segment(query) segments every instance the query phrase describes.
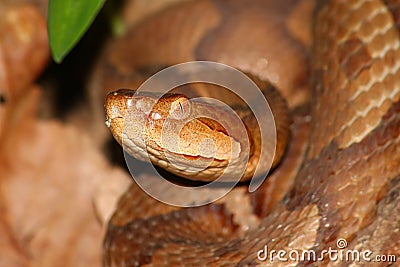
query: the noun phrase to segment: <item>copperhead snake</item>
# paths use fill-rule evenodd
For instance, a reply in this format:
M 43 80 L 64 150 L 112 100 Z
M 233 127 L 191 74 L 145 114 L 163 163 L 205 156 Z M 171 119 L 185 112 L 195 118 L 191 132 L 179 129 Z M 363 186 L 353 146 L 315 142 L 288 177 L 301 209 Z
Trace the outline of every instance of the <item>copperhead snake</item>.
M 347 261 L 329 261 L 328 257 L 318 260 L 293 260 L 285 262 L 262 260 L 259 253 L 266 246 L 274 250 L 311 250 L 318 254 L 330 248 L 337 249 L 339 239 L 347 241 L 345 249 L 372 250 L 374 255 L 383 254 L 399 255 L 400 249 L 400 193 L 400 137 L 400 55 L 398 26 L 400 1 L 357 0 L 349 1 L 343 0 L 317 1 L 314 12 L 312 56 L 310 65 L 312 94 L 309 114 L 304 106 L 306 93 L 298 88 L 306 84 L 307 56 L 296 54 L 304 48 L 298 43 L 289 49 L 287 30 L 280 30 L 275 26 L 283 21 L 279 15 L 289 15 L 300 1 L 217 1 L 191 1 L 164 11 L 138 26 L 111 45 L 104 67 L 104 86 L 108 88 L 133 87 L 140 81 L 144 66 L 163 66 L 191 60 L 212 60 L 226 63 L 274 84 L 286 98 L 293 94 L 295 100 L 287 99 L 293 118 L 291 141 L 281 163 L 260 190 L 250 195 L 239 188 L 225 198 L 251 211 L 242 211 L 238 206 L 235 215 L 229 210 L 230 204 L 219 202 L 201 207 L 181 209 L 160 203 L 150 198 L 134 185 L 122 196 L 113 217 L 109 223 L 104 245 L 104 266 L 179 266 L 328 265 L 349 265 Z M 120 96 L 130 94 L 121 90 L 118 94 L 110 94 L 105 108 L 127 101 Z M 262 37 L 264 33 L 282 37 L 277 50 L 271 49 L 271 44 Z M 275 58 L 278 51 L 296 66 L 276 63 Z M 270 65 L 283 69 L 285 79 L 280 72 L 268 72 Z M 268 59 L 269 66 L 260 64 L 260 57 Z M 309 142 L 296 145 L 297 140 L 305 140 Z M 118 133 L 114 128 L 113 133 L 118 138 Z M 263 218 L 255 218 L 253 212 Z

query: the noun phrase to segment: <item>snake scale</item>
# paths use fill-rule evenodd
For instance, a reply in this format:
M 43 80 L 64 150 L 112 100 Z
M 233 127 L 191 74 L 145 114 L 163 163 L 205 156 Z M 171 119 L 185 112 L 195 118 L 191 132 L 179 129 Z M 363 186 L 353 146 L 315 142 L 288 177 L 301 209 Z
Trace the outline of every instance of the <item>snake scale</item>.
M 153 17 L 113 44 L 104 67 L 104 86 L 110 89 L 125 86 L 134 87 L 134 80 L 139 80 L 144 70 L 133 71 L 137 65 L 163 66 L 195 59 L 220 61 L 273 82 L 286 98 L 293 94 L 295 100 L 287 100 L 293 116 L 291 141 L 282 162 L 259 192 L 233 194 L 233 202 L 251 210 L 262 217 L 249 222 L 247 227 L 241 227 L 228 205 L 220 202 L 200 207 L 181 209 L 160 203 L 145 194 L 133 184 L 122 197 L 108 227 L 104 245 L 104 266 L 110 266 L 283 266 L 350 265 L 348 261 L 329 261 L 328 257 L 317 260 L 264 261 L 258 252 L 267 246 L 269 250 L 311 250 L 318 254 L 330 248 L 338 249 L 338 239 L 346 240 L 346 249 L 371 250 L 374 255 L 400 255 L 400 39 L 399 34 L 400 0 L 322 0 L 316 2 L 313 18 L 313 36 L 310 71 L 306 70 L 308 57 L 293 54 L 302 49 L 299 44 L 289 47 L 284 33 L 275 28 L 284 21 L 277 14 L 288 14 L 302 1 L 193 1 L 167 10 Z M 257 44 L 253 38 L 266 33 L 284 38 L 272 52 L 265 48 L 266 43 Z M 311 73 L 312 96 L 309 109 L 301 109 L 305 93 L 298 88 L 304 86 L 306 73 Z M 282 79 L 279 74 L 268 72 L 258 61 L 261 53 L 266 58 L 271 57 L 270 64 L 282 69 L 286 76 Z M 369 262 L 370 266 L 387 266 L 392 262 Z M 274 63 L 276 53 L 283 57 L 284 64 Z M 262 24 L 267 12 L 271 20 L 272 24 Z M 297 140 L 309 140 L 303 145 L 296 145 Z M 248 221 L 253 215 L 242 213 Z M 365 266 L 365 262 L 351 262 Z M 214 41 L 220 37 L 224 42 Z M 240 197 L 249 197 L 248 202 Z

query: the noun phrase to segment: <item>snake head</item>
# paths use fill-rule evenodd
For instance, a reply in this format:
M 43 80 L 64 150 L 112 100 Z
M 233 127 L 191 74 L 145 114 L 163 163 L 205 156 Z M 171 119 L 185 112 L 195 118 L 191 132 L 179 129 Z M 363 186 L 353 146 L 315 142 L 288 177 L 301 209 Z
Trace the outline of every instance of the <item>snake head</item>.
M 190 179 L 194 176 L 203 176 L 198 174 L 207 166 L 214 169 L 219 167 L 222 171 L 225 165 L 232 161 L 240 161 L 241 157 L 242 146 L 238 140 L 245 139 L 237 137 L 240 133 L 243 137 L 246 133 L 245 128 L 239 130 L 237 126 L 240 119 L 236 115 L 232 115 L 230 111 L 215 104 L 196 102 L 180 94 L 165 94 L 160 99 L 150 94 L 136 94 L 133 90 L 121 89 L 107 95 L 105 104 L 106 116 L 106 124 L 110 129 L 114 137 L 130 155 L 140 160 L 146 161 L 150 160 L 155 164 L 163 167 L 171 165 L 171 160 L 175 166 L 167 169 L 171 172 Z M 208 177 L 212 176 L 210 172 L 201 172 Z M 235 133 L 232 137 L 229 133 Z

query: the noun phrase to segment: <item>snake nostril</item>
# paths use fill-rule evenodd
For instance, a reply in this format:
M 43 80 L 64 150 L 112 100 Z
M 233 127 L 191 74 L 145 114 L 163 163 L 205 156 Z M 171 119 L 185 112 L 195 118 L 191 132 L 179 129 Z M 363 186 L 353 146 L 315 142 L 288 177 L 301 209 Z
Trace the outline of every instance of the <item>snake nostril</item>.
M 0 104 L 5 104 L 7 101 L 6 97 L 4 96 L 6 95 L 0 94 Z

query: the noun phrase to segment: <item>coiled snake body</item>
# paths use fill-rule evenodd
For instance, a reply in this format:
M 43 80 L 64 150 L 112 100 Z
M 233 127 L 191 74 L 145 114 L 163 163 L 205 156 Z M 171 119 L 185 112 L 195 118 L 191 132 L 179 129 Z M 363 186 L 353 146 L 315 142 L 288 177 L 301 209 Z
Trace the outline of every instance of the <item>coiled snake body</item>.
M 233 193 L 232 199 L 244 207 L 249 204 L 250 210 L 265 217 L 253 220 L 250 214 L 232 215 L 228 204 L 218 203 L 197 208 L 179 209 L 154 201 L 133 185 L 121 198 L 116 211 L 109 224 L 105 244 L 105 266 L 137 266 L 147 264 L 157 266 L 200 266 L 307 265 L 349 265 L 347 261 L 329 261 L 328 257 L 308 260 L 295 259 L 285 262 L 263 260 L 259 252 L 267 246 L 269 250 L 301 251 L 312 250 L 318 255 L 329 248 L 338 249 L 338 240 L 345 241 L 343 249 L 370 250 L 376 255 L 399 255 L 400 251 L 400 136 L 400 57 L 399 20 L 400 1 L 388 0 L 329 0 L 317 2 L 314 13 L 311 73 L 312 80 L 311 120 L 308 124 L 307 116 L 294 115 L 291 141 L 303 140 L 308 132 L 308 146 L 290 144 L 282 163 L 263 187 L 263 191 L 253 194 Z M 297 43 L 291 49 L 286 42 L 289 38 L 275 26 L 283 21 L 277 14 L 289 14 L 300 1 L 287 0 L 279 3 L 272 1 L 194 1 L 164 12 L 139 26 L 112 46 L 105 65 L 104 86 L 111 88 L 126 86 L 133 87 L 133 82 L 142 74 L 136 68 L 141 65 L 160 66 L 196 59 L 209 59 L 227 63 L 275 84 L 285 97 L 294 93 L 294 100 L 287 99 L 292 112 L 302 110 L 306 93 L 297 87 L 304 85 L 307 63 L 307 57 L 294 55 L 303 48 Z M 276 50 L 267 51 L 268 42 L 261 37 L 264 32 L 284 38 Z M 300 69 L 276 63 L 275 58 L 277 51 L 285 51 L 284 60 L 290 58 L 295 66 L 302 65 Z M 273 65 L 284 69 L 285 79 L 278 73 L 265 72 Z M 247 219 L 245 227 L 237 226 L 237 220 L 241 215 Z M 128 46 L 132 54 L 118 53 Z M 265 18 L 273 21 L 261 26 Z M 263 66 L 261 59 L 267 59 L 268 64 Z M 386 266 L 389 262 L 372 262 Z M 257 44 L 253 39 L 261 39 L 261 44 Z

